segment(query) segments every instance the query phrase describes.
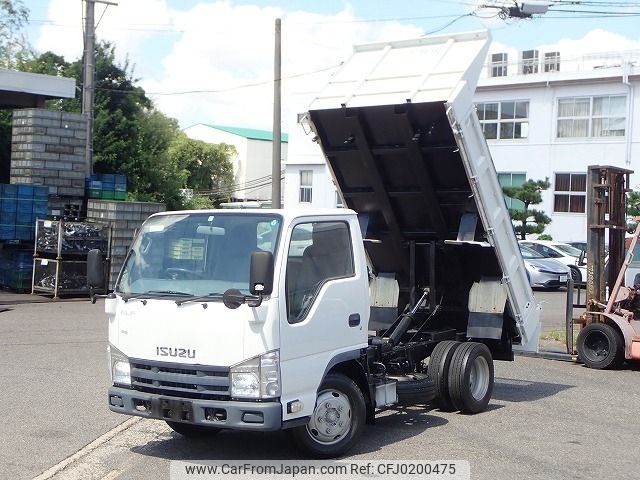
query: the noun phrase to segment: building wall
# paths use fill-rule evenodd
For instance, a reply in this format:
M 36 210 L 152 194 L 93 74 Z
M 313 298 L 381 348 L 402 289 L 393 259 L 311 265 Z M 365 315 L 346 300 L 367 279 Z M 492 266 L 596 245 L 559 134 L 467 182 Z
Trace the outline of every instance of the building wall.
M 609 165 L 636 170 L 640 169 L 640 125 L 636 120 L 640 114 L 640 103 L 637 95 L 629 96 L 629 87 L 618 78 L 604 82 L 548 86 L 528 86 L 495 90 L 483 90 L 482 85 L 476 92 L 474 99 L 477 103 L 517 100 L 529 100 L 529 138 L 513 140 L 487 140 L 497 172 L 526 173 L 526 178 L 536 180 L 548 178 L 552 186 L 543 193 L 543 204 L 534 207 L 545 211 L 553 220 L 544 231 L 559 241 L 584 240 L 586 236 L 586 216 L 581 213 L 554 212 L 555 173 L 585 173 L 588 165 Z M 602 95 L 627 95 L 627 102 L 632 102 L 632 117 L 626 119 L 626 135 L 622 137 L 573 138 L 557 138 L 558 99 L 563 97 L 596 96 Z M 637 188 L 640 175 L 631 177 L 631 186 Z M 636 92 L 640 86 L 640 81 L 632 81 Z
M 184 129 L 185 134 L 190 138 L 211 143 L 223 143 L 235 146 L 236 154 L 232 158 L 234 177 L 234 191 L 231 196 L 236 200 L 271 200 L 271 186 L 270 179 L 271 173 L 272 141 L 257 140 L 230 133 L 206 125 L 198 124 Z M 281 151 L 283 160 L 287 159 L 287 143 L 282 143 Z
M 242 198 L 253 200 L 270 200 L 272 192 L 271 180 L 272 172 L 273 142 L 269 141 L 248 139 L 247 161 L 245 167 L 245 176 L 249 184 L 247 189 L 238 193 L 244 195 Z M 281 143 L 281 160 L 287 158 L 288 147 L 287 143 Z M 281 180 L 281 194 L 282 196 L 283 184 Z

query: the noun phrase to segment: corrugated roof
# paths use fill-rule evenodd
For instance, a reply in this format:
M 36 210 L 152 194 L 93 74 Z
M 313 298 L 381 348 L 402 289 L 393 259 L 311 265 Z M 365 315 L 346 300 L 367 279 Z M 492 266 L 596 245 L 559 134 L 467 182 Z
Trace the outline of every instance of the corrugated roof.
M 216 125 L 204 124 L 206 126 L 250 139 L 268 141 L 272 141 L 273 137 L 273 132 L 264 130 L 236 127 Z M 288 134 L 282 132 L 281 137 L 281 141 L 288 144 Z

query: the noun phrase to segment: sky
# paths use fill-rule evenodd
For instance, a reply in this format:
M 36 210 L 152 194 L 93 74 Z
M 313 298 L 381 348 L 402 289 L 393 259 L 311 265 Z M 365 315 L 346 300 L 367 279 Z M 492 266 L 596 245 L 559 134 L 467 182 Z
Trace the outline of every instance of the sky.
M 501 7 L 515 5 L 510 0 L 313 0 L 220 0 L 110 0 L 114 5 L 96 4 L 97 38 L 114 42 L 119 63 L 127 60 L 140 84 L 162 112 L 177 119 L 183 128 L 199 123 L 272 130 L 275 18 L 282 18 L 282 129 L 286 132 L 293 128 L 296 114 L 304 111 L 312 98 L 342 61 L 348 58 L 354 44 L 406 39 L 431 34 L 443 34 L 474 30 L 490 30 L 493 41 L 490 51 L 525 50 L 537 48 L 576 55 L 590 52 L 640 49 L 640 1 L 553 0 L 548 13 L 528 19 L 500 18 Z M 81 0 L 22 0 L 30 10 L 29 40 L 38 52 L 52 51 L 72 61 L 82 56 L 84 4 Z

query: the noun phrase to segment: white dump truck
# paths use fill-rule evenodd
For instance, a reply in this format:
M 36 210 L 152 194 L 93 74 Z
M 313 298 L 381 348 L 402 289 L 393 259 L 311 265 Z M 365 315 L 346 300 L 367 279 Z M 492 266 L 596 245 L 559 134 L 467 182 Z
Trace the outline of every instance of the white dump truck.
M 348 208 L 324 210 L 253 209 L 167 212 L 152 215 L 139 230 L 112 293 L 104 301 L 109 323 L 109 355 L 112 384 L 108 391 L 108 406 L 114 412 L 164 420 L 179 434 L 212 435 L 222 430 L 289 431 L 296 445 L 313 457 L 336 457 L 348 451 L 381 410 L 400 404 L 432 405 L 468 413 L 483 412 L 490 400 L 494 383 L 494 360 L 513 360 L 513 349 L 537 350 L 540 311 L 534 300 L 495 170 L 472 103 L 472 94 L 488 48 L 488 35 L 482 32 L 357 47 L 307 113 L 313 139 L 320 145 Z M 89 254 L 88 276 L 91 287 L 100 287 L 104 277 L 98 252 Z

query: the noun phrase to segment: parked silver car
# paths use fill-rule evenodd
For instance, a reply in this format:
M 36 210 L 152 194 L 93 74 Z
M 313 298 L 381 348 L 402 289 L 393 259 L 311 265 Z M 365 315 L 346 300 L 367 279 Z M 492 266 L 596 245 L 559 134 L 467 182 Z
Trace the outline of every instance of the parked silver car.
M 568 278 L 571 273 L 569 267 L 551 258 L 546 257 L 534 250 L 524 245 L 520 244 L 520 250 L 523 257 L 525 266 L 531 287 L 554 288 L 558 288 L 562 286 L 566 286 Z

